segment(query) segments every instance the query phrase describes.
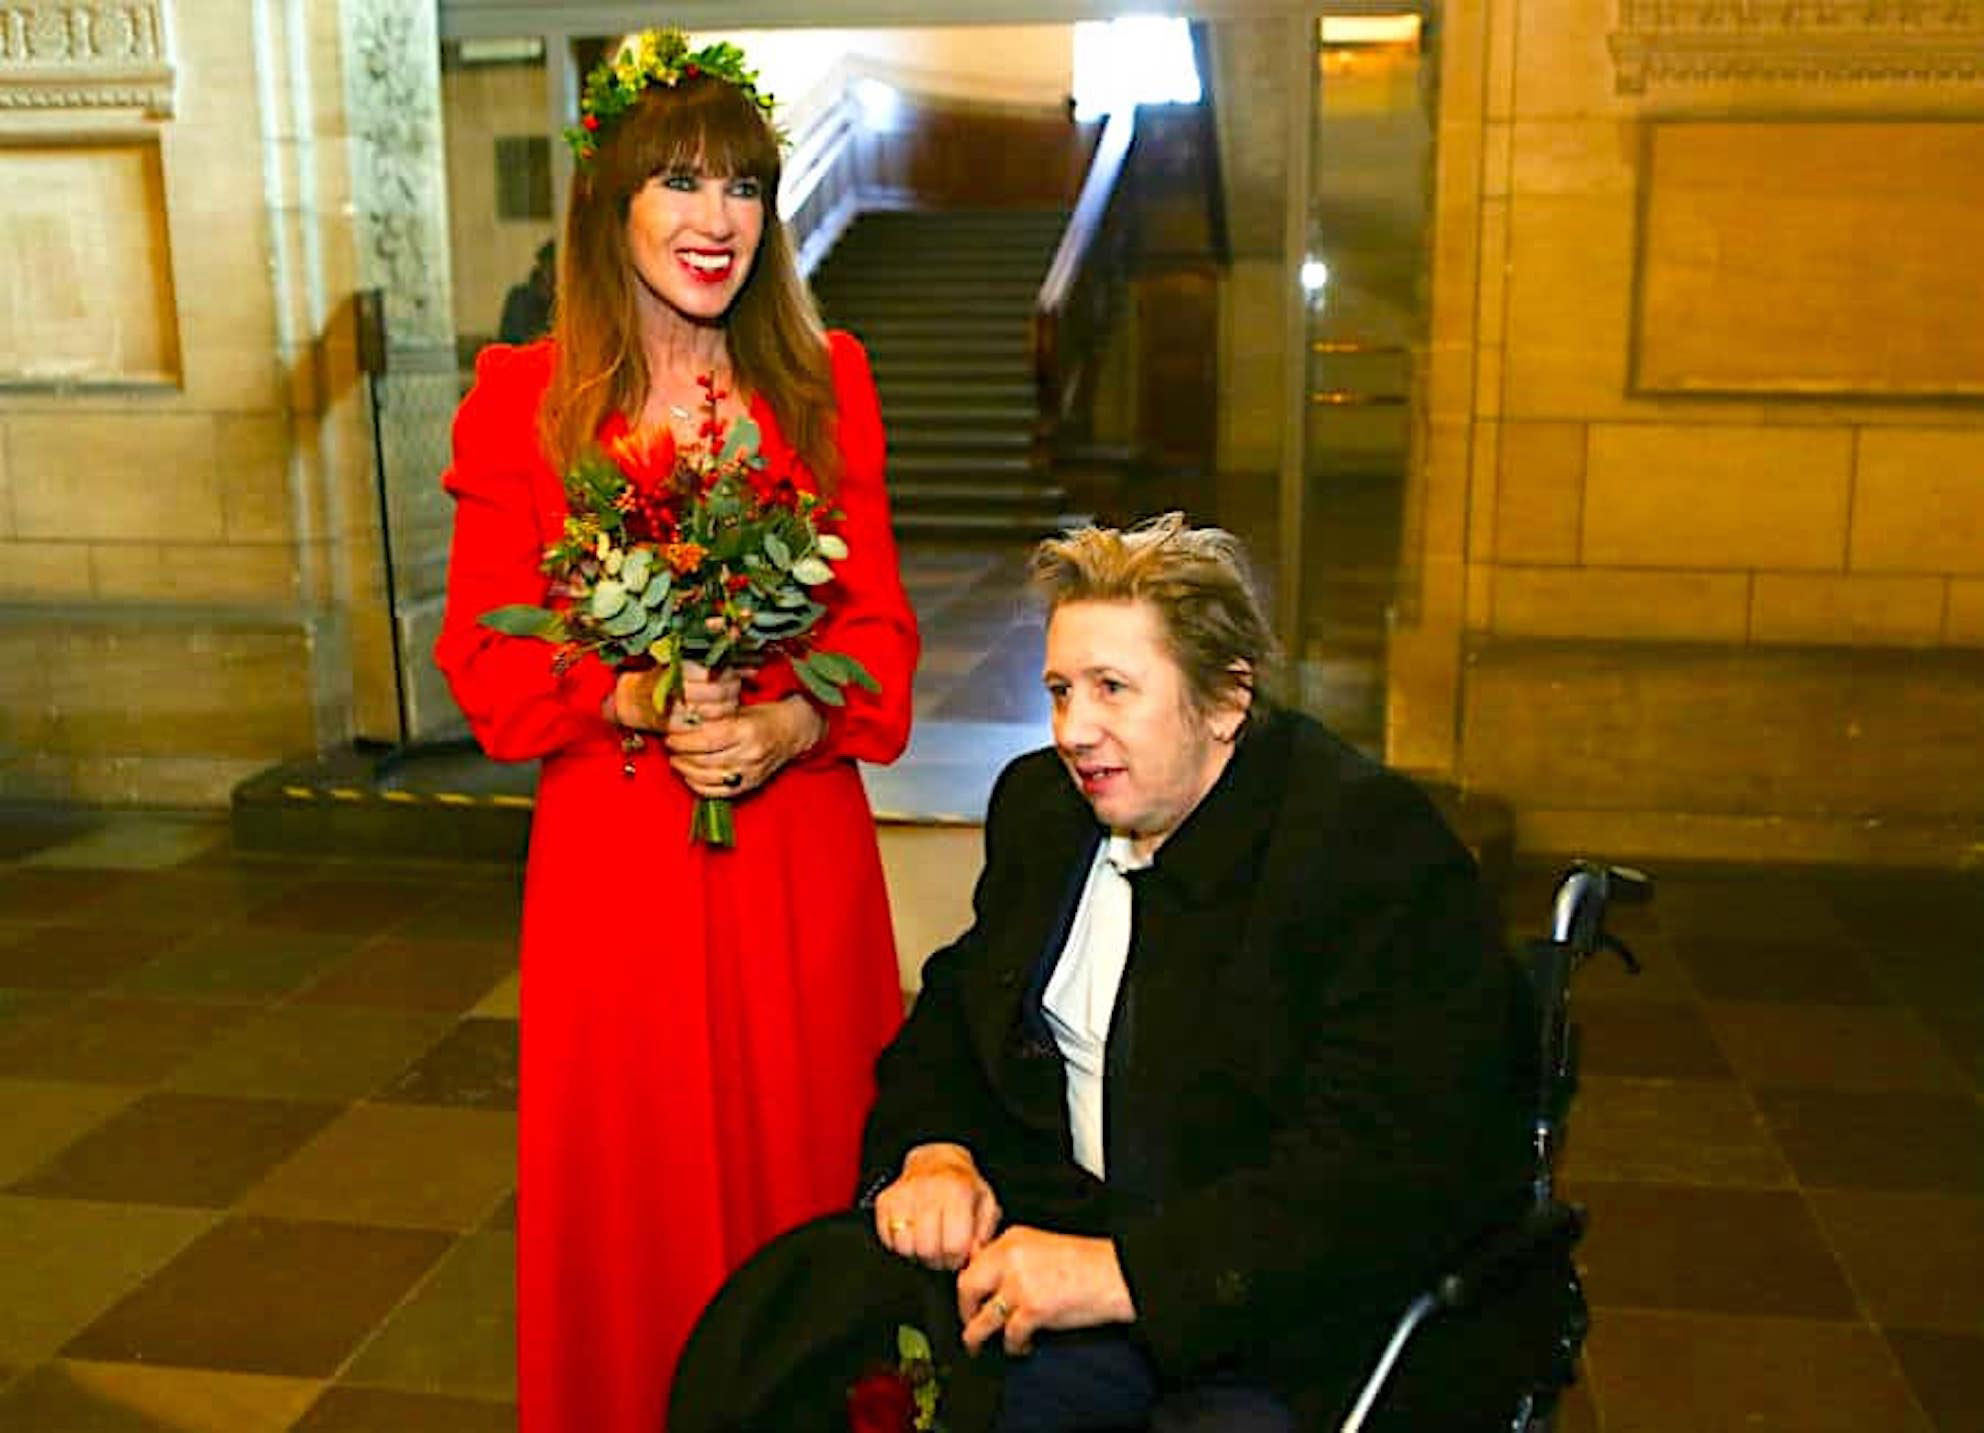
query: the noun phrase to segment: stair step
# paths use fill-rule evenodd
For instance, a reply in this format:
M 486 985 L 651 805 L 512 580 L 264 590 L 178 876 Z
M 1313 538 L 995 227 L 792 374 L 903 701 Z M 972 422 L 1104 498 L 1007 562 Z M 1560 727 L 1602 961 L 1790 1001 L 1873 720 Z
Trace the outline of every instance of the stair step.
M 904 400 L 889 403 L 885 415 L 891 440 L 913 434 L 945 434 L 954 436 L 961 432 L 1030 432 L 1037 417 L 1037 408 L 1029 391 L 1024 400 L 1004 403 L 965 402 L 953 397 L 938 399 Z
M 919 282 L 879 276 L 854 278 L 818 277 L 812 286 L 823 305 L 882 303 L 925 303 L 935 297 L 970 305 L 1031 306 L 1039 290 L 1039 278 L 997 279 L 984 277 Z
M 1012 364 L 1021 373 L 1030 370 L 1033 350 L 1025 335 L 961 336 L 933 332 L 928 334 L 870 334 L 857 331 L 875 366 L 896 366 L 898 362 L 948 361 L 973 366 L 987 364 Z
M 907 374 L 897 377 L 878 375 L 877 382 L 886 412 L 893 414 L 928 406 L 959 407 L 996 403 L 1034 407 L 1036 400 L 1035 389 L 1030 381 L 1017 380 L 1003 372 L 992 378 L 968 378 Z
M 994 311 L 974 313 L 954 308 L 947 301 L 933 300 L 920 309 L 877 313 L 872 305 L 863 306 L 858 318 L 851 317 L 863 333 L 917 338 L 934 336 L 951 337 L 1022 339 L 1030 336 L 1029 311 Z
M 1027 452 L 1032 444 L 1030 425 L 1026 423 L 996 429 L 940 428 L 908 423 L 897 418 L 888 427 L 888 449 L 893 454 L 952 452 Z
M 953 476 L 990 479 L 995 481 L 1026 480 L 1033 476 L 1033 466 L 1025 454 L 989 454 L 916 452 L 891 456 L 890 470 L 897 479 L 924 478 L 940 479 Z
M 1065 502 L 1065 492 L 1058 484 L 1009 482 L 996 480 L 944 479 L 911 479 L 892 474 L 888 482 L 892 506 L 925 509 L 938 505 L 989 505 L 1003 507 L 1032 504 L 1056 505 Z
M 977 254 L 966 252 L 926 254 L 914 253 L 851 255 L 834 261 L 828 282 L 944 283 L 975 278 L 1004 285 L 1040 284 L 1051 262 L 1051 255 L 1011 255 L 992 253 Z
M 949 360 L 932 356 L 875 355 L 871 361 L 884 397 L 901 389 L 898 380 L 933 386 L 927 390 L 960 392 L 978 385 L 998 385 L 1005 389 L 1031 391 L 1029 377 L 1032 367 L 1022 354 L 1002 362 L 995 359 Z
M 900 537 L 968 536 L 978 538 L 1009 538 L 1028 542 L 1060 534 L 1087 524 L 1091 519 L 1086 515 L 1061 512 L 1048 515 L 986 513 L 894 514 L 893 526 Z
M 988 294 L 983 288 L 971 285 L 949 291 L 921 290 L 896 285 L 878 286 L 858 292 L 815 284 L 815 295 L 822 308 L 830 313 L 842 310 L 872 319 L 928 315 L 939 304 L 943 311 L 964 317 L 1009 318 L 1024 323 L 1033 310 L 1038 288 L 1031 285 L 1014 287 L 1010 295 Z

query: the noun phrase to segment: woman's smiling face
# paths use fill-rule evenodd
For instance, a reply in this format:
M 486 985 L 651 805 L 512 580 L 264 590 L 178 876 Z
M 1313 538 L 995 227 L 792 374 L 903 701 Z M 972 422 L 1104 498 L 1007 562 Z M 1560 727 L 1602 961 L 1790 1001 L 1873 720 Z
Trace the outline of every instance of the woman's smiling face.
M 1069 772 L 1103 824 L 1116 833 L 1131 836 L 1143 854 L 1155 849 L 1191 812 L 1214 785 L 1231 756 L 1233 736 L 1245 711 L 1240 700 L 1207 714 L 1193 705 L 1186 676 L 1165 645 L 1161 616 L 1147 601 L 1070 601 L 1057 606 L 1048 624 L 1043 680 L 1052 701 L 1054 744 Z
M 672 318 L 703 326 L 723 320 L 751 272 L 765 228 L 765 201 L 760 181 L 746 176 L 718 176 L 678 169 L 653 174 L 629 201 L 626 225 L 629 255 L 640 284 L 640 306 L 645 317 L 666 323 Z

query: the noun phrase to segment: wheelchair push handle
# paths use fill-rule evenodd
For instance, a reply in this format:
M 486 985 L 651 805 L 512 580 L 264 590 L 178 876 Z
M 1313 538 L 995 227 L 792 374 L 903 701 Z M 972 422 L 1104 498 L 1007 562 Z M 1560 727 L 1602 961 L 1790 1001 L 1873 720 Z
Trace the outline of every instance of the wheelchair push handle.
M 1638 963 L 1629 950 L 1605 931 L 1605 916 L 1609 906 L 1646 904 L 1653 894 L 1652 878 L 1636 868 L 1579 860 L 1571 864 L 1558 886 L 1552 913 L 1551 940 L 1570 948 L 1574 962 L 1601 948 L 1617 952 L 1629 968 L 1637 973 Z

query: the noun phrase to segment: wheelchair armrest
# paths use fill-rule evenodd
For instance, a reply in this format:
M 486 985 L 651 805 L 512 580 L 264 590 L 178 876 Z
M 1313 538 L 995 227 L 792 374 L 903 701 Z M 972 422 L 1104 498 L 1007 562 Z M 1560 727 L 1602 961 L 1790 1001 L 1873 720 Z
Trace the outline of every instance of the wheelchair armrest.
M 1432 1292 L 1443 1308 L 1458 1310 L 1472 1307 L 1514 1285 L 1543 1262 L 1566 1257 L 1585 1231 L 1585 1212 L 1578 1206 L 1553 1201 L 1532 1207 L 1515 1223 L 1495 1231 L 1473 1248 L 1457 1267 L 1442 1277 Z

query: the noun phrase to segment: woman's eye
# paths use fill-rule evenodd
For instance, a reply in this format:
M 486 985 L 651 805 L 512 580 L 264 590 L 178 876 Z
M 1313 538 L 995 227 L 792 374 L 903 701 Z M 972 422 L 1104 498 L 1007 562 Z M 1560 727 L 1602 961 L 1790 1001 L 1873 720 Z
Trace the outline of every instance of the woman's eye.
M 762 183 L 755 178 L 741 177 L 732 181 L 729 187 L 730 195 L 735 198 L 747 200 L 756 200 L 762 196 Z
M 680 192 L 694 192 L 698 186 L 698 176 L 685 172 L 672 172 L 658 176 L 665 188 Z
M 1045 684 L 1045 690 L 1051 701 L 1056 704 L 1062 703 L 1066 699 L 1068 692 L 1067 683 L 1055 682 Z
M 1105 677 L 1099 680 L 1098 685 L 1100 689 L 1105 695 L 1113 697 L 1119 695 L 1126 690 L 1126 685 L 1119 679 Z

